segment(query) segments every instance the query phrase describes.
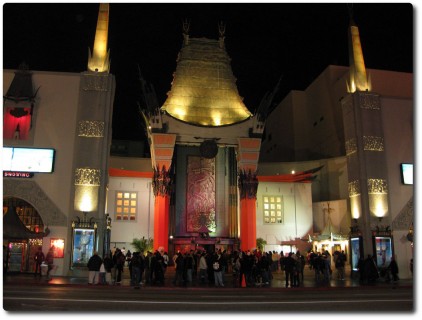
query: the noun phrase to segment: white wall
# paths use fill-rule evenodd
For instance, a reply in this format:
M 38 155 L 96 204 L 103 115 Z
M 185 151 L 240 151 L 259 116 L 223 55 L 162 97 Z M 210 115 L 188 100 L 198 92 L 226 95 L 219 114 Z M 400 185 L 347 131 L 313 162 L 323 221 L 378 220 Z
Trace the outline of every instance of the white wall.
M 152 192 L 151 178 L 137 178 L 109 177 L 109 185 L 107 193 L 107 211 L 112 219 L 111 240 L 111 248 L 113 248 L 115 242 L 117 247 L 121 248 L 124 247 L 128 250 L 134 251 L 129 245 L 134 238 L 141 238 L 144 236 L 145 238 L 154 237 L 154 226 L 153 222 L 154 212 L 154 196 Z M 115 195 L 116 191 L 138 192 L 138 199 L 137 216 L 136 221 L 115 221 Z
M 35 89 L 40 88 L 37 95 L 36 114 L 36 123 L 33 124 L 34 136 L 34 143 L 30 145 L 24 145 L 24 141 L 18 146 L 28 146 L 38 148 L 54 148 L 56 151 L 56 156 L 53 174 L 35 174 L 33 179 L 63 213 L 67 215 L 69 212 L 73 212 L 73 203 L 70 199 L 71 193 L 71 188 L 74 177 L 72 170 L 74 147 L 75 132 L 77 127 L 76 122 L 76 115 L 78 103 L 80 79 L 80 75 L 75 73 L 39 72 L 33 70 L 33 83 Z M 4 70 L 3 75 L 3 92 L 6 93 L 14 77 L 14 70 Z M 9 145 L 16 146 L 16 142 L 5 140 L 2 145 Z M 38 213 L 43 217 L 43 212 Z M 49 222 L 44 220 L 44 224 Z
M 56 154 L 54 172 L 50 174 L 34 174 L 33 180 L 41 188 L 48 199 L 52 201 L 62 214 L 66 216 L 73 212 L 72 187 L 74 183 L 73 161 L 75 134 L 77 128 L 76 119 L 81 75 L 77 73 L 65 73 L 32 71 L 33 86 L 35 90 L 39 88 L 36 99 L 33 128 L 34 136 L 33 142 L 25 141 L 4 140 L 2 145 L 23 147 L 46 148 L 55 148 Z M 35 204 L 31 203 L 38 212 L 43 220 L 45 226 L 48 226 L 51 232 L 49 236 L 43 239 L 43 252 L 48 252 L 51 237 L 56 238 L 63 238 L 65 242 L 65 259 L 55 259 L 55 263 L 58 267 L 54 275 L 67 275 L 70 258 L 71 237 L 69 229 L 70 225 L 62 226 L 54 225 L 48 218 L 48 213 Z M 7 92 L 14 77 L 14 70 L 3 70 L 3 93 Z M 39 195 L 38 199 L 42 205 L 45 196 Z
M 297 237 L 299 238 L 306 237 L 308 233 L 312 233 L 312 207 L 311 184 L 307 183 L 286 183 L 260 182 L 258 186 L 256 216 L 257 238 L 262 238 L 267 241 L 268 249 L 272 245 L 278 245 L 283 241 L 293 240 Z M 284 204 L 284 224 L 264 224 L 263 205 L 263 196 L 272 195 L 283 196 Z
M 414 120 L 413 101 L 408 99 L 396 99 L 385 97 L 381 99 L 385 149 L 388 172 L 389 204 L 389 213 L 391 221 L 397 219 L 400 212 L 406 207 L 408 202 L 414 196 L 414 190 L 413 186 L 402 184 L 400 172 L 400 163 L 415 163 L 414 154 Z M 399 277 L 404 279 L 412 277 L 409 267 L 410 259 L 413 257 L 411 244 L 406 238 L 411 221 L 415 221 L 414 215 L 405 230 L 395 230 L 393 227 L 394 246 L 394 250 L 399 267 Z
M 335 231 L 342 234 L 346 237 L 350 231 L 351 220 L 346 199 L 342 200 L 332 201 L 326 201 L 313 203 L 313 211 L 314 233 L 321 233 L 327 224 L 328 218 L 328 203 L 330 208 L 330 217 L 332 225 Z

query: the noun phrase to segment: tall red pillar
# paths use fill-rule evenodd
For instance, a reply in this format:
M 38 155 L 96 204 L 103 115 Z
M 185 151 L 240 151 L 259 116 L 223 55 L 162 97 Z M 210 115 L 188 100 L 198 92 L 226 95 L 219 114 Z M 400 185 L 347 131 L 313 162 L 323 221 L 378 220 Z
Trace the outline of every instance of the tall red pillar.
M 258 185 L 257 173 L 259 154 L 261 143 L 261 139 L 257 138 L 239 138 L 238 140 L 239 144 L 237 158 L 238 156 L 238 183 L 240 194 L 240 248 L 242 251 L 246 251 L 256 247 L 256 200 Z
M 157 248 L 163 247 L 168 253 L 168 249 L 169 219 L 169 195 L 155 195 L 154 218 L 154 250 L 159 249 Z
M 168 252 L 169 232 L 169 209 L 171 188 L 173 181 L 171 174 L 172 159 L 176 140 L 176 135 L 174 134 L 150 133 L 151 144 L 150 146 L 153 168 L 154 171 L 152 185 L 155 198 L 154 203 L 154 226 L 153 249 L 156 250 L 162 247 Z
M 240 200 L 240 208 L 241 212 L 240 221 L 240 236 L 241 240 L 240 247 L 242 251 L 246 251 L 256 247 L 256 199 L 249 199 L 245 198 Z

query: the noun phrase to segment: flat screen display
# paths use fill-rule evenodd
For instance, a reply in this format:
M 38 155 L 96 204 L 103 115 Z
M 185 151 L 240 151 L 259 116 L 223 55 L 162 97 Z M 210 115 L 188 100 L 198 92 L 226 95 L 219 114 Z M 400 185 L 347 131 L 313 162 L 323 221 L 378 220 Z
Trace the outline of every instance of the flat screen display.
M 30 172 L 46 173 L 50 173 L 54 171 L 54 166 L 55 150 L 46 148 L 30 148 L 8 147 L 3 147 L 2 161 L 3 171 Z
M 402 183 L 406 185 L 413 185 L 413 164 L 409 163 L 403 163 L 399 166 L 401 166 L 401 173 Z

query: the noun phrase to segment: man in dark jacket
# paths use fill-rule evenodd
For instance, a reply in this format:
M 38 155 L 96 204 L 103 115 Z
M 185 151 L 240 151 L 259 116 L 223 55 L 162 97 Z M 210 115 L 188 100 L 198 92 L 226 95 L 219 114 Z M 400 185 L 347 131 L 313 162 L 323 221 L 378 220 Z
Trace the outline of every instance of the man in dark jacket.
M 34 276 L 40 275 L 41 277 L 41 265 L 44 260 L 45 260 L 45 256 L 42 250 L 42 246 L 38 247 L 38 251 L 36 252 L 34 257 L 35 263 L 35 271 Z
M 134 252 L 130 262 L 131 268 L 131 283 L 135 288 L 139 288 L 142 277 L 143 270 L 144 268 L 143 261 L 139 253 L 140 252 Z
M 293 285 L 293 278 L 296 267 L 296 262 L 294 258 L 292 257 L 293 253 L 291 251 L 288 256 L 289 257 L 284 258 L 283 263 L 284 261 L 285 273 L 285 285 L 286 289 L 289 285 L 289 281 L 291 288 Z
M 177 285 L 181 286 L 184 285 L 184 280 L 183 276 L 184 268 L 184 260 L 183 256 L 181 252 L 178 252 L 177 257 L 175 260 L 176 266 L 175 275 L 173 281 L 173 285 Z
M 88 284 L 97 284 L 99 283 L 100 269 L 101 265 L 103 262 L 101 258 L 98 254 L 99 253 L 95 251 L 93 255 L 89 260 L 87 266 L 89 271 L 88 280 Z
M 124 265 L 126 258 L 122 251 L 118 248 L 117 248 L 113 257 L 113 261 L 116 272 L 116 277 L 115 282 L 116 284 L 120 284 Z
M 399 272 L 398 265 L 394 257 L 395 256 L 391 257 L 391 261 L 387 269 L 390 271 L 393 278 L 393 281 L 398 281 L 399 279 L 398 274 Z
M 106 254 L 106 255 L 103 262 L 104 264 L 105 269 L 106 273 L 106 279 L 105 279 L 107 284 L 112 284 L 112 279 L 111 274 L 113 266 L 114 266 L 113 261 L 109 254 Z

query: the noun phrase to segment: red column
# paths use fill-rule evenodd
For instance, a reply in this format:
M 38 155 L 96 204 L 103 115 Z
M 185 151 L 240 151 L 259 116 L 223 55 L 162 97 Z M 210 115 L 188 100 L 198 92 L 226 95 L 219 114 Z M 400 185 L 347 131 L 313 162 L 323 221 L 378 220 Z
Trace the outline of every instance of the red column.
M 241 250 L 246 251 L 256 247 L 256 198 L 244 198 L 240 200 L 240 211 L 241 209 L 240 218 L 240 228 Z
M 157 169 L 159 168 L 154 169 L 153 182 L 152 181 L 153 190 L 155 198 L 154 215 L 154 236 L 153 240 L 154 244 L 154 250 L 156 250 L 163 246 L 165 251 L 168 251 L 169 221 L 170 190 L 172 183 L 172 178 L 169 170 L 168 170 L 163 166 L 161 170 Z
M 164 251 L 168 251 L 168 245 L 169 211 L 169 195 L 155 195 L 154 218 L 154 239 L 153 237 L 154 243 L 154 251 L 160 247 L 164 247 Z
M 246 251 L 256 247 L 256 197 L 258 185 L 258 180 L 255 172 L 240 170 L 238 174 L 239 187 L 240 195 L 240 226 L 240 247 L 242 251 Z

